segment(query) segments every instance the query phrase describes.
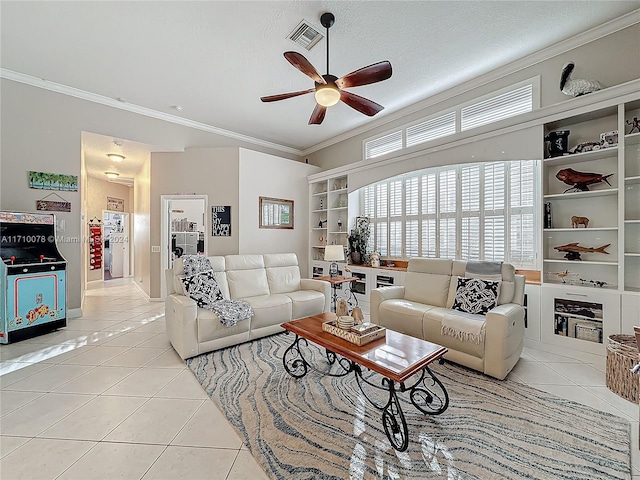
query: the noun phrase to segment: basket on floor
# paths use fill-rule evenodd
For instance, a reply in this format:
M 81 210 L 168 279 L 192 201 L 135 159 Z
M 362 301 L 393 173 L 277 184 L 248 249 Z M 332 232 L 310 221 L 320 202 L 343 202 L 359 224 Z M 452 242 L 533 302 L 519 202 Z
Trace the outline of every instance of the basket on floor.
M 638 403 L 639 382 L 639 377 L 631 373 L 631 369 L 638 363 L 640 358 L 635 338 L 633 335 L 627 335 L 617 334 L 608 336 L 606 366 L 606 385 L 611 391 L 624 398 L 634 403 Z

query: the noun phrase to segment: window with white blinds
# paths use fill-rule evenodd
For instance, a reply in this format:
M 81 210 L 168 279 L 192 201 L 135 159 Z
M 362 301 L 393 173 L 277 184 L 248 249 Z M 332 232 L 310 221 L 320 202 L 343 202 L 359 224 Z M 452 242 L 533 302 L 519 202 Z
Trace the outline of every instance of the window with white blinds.
M 535 77 L 477 99 L 437 113 L 416 123 L 405 125 L 399 130 L 368 139 L 363 142 L 363 151 L 365 160 L 371 159 L 394 152 L 406 149 L 444 137 L 531 111 L 539 102 L 539 79 Z
M 411 126 L 406 128 L 406 147 L 410 147 L 415 145 L 456 133 L 456 119 L 455 110 L 445 114 Z
M 506 261 L 515 265 L 531 267 L 535 265 L 535 236 L 534 197 L 535 161 L 518 161 L 471 164 L 434 168 L 400 176 L 361 189 L 363 212 L 371 218 L 372 232 L 371 245 L 384 256 L 403 258 L 420 256 L 472 260 Z
M 403 130 L 397 131 L 372 140 L 366 141 L 364 145 L 365 151 L 365 158 L 370 159 L 399 150 L 403 148 Z
M 518 88 L 464 107 L 461 110 L 461 130 L 463 131 L 491 123 L 523 113 L 532 111 L 533 107 L 533 86 L 530 84 Z

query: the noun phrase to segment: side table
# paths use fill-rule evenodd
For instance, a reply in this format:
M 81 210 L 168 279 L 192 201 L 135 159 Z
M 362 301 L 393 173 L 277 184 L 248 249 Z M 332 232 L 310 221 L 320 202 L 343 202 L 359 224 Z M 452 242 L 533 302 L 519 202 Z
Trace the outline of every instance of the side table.
M 351 277 L 337 276 L 335 277 L 323 276 L 321 277 L 314 277 L 315 280 L 321 280 L 329 282 L 331 284 L 332 292 L 332 312 L 336 313 L 337 307 L 337 301 L 338 297 L 337 292 L 337 286 L 344 283 L 348 283 L 356 281 L 358 277 Z M 348 288 L 349 296 L 348 302 L 351 307 L 351 297 L 353 297 L 356 306 L 358 305 L 357 298 L 352 293 L 350 288 Z

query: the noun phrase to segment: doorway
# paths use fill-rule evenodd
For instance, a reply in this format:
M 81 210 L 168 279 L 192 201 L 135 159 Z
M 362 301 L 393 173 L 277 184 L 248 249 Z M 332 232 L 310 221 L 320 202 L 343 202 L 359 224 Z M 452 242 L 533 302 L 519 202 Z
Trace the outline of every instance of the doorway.
M 103 211 L 103 239 L 104 243 L 103 268 L 103 280 L 106 281 L 130 276 L 129 239 L 129 217 L 128 213 L 108 211 Z
M 163 273 L 166 268 L 172 268 L 174 260 L 184 255 L 206 255 L 207 249 L 206 220 L 206 214 L 208 199 L 207 195 L 161 195 L 162 216 L 161 227 L 161 265 Z M 164 273 L 161 277 L 161 298 L 165 298 L 166 292 L 165 277 Z

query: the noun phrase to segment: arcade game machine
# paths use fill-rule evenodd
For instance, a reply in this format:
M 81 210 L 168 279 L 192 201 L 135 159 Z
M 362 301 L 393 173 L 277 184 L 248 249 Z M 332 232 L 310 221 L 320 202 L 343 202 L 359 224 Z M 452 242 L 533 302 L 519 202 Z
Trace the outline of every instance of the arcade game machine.
M 0 345 L 33 337 L 66 326 L 66 261 L 58 251 L 55 234 L 55 217 L 51 214 L 41 214 L 0 212 L 0 303 Z

